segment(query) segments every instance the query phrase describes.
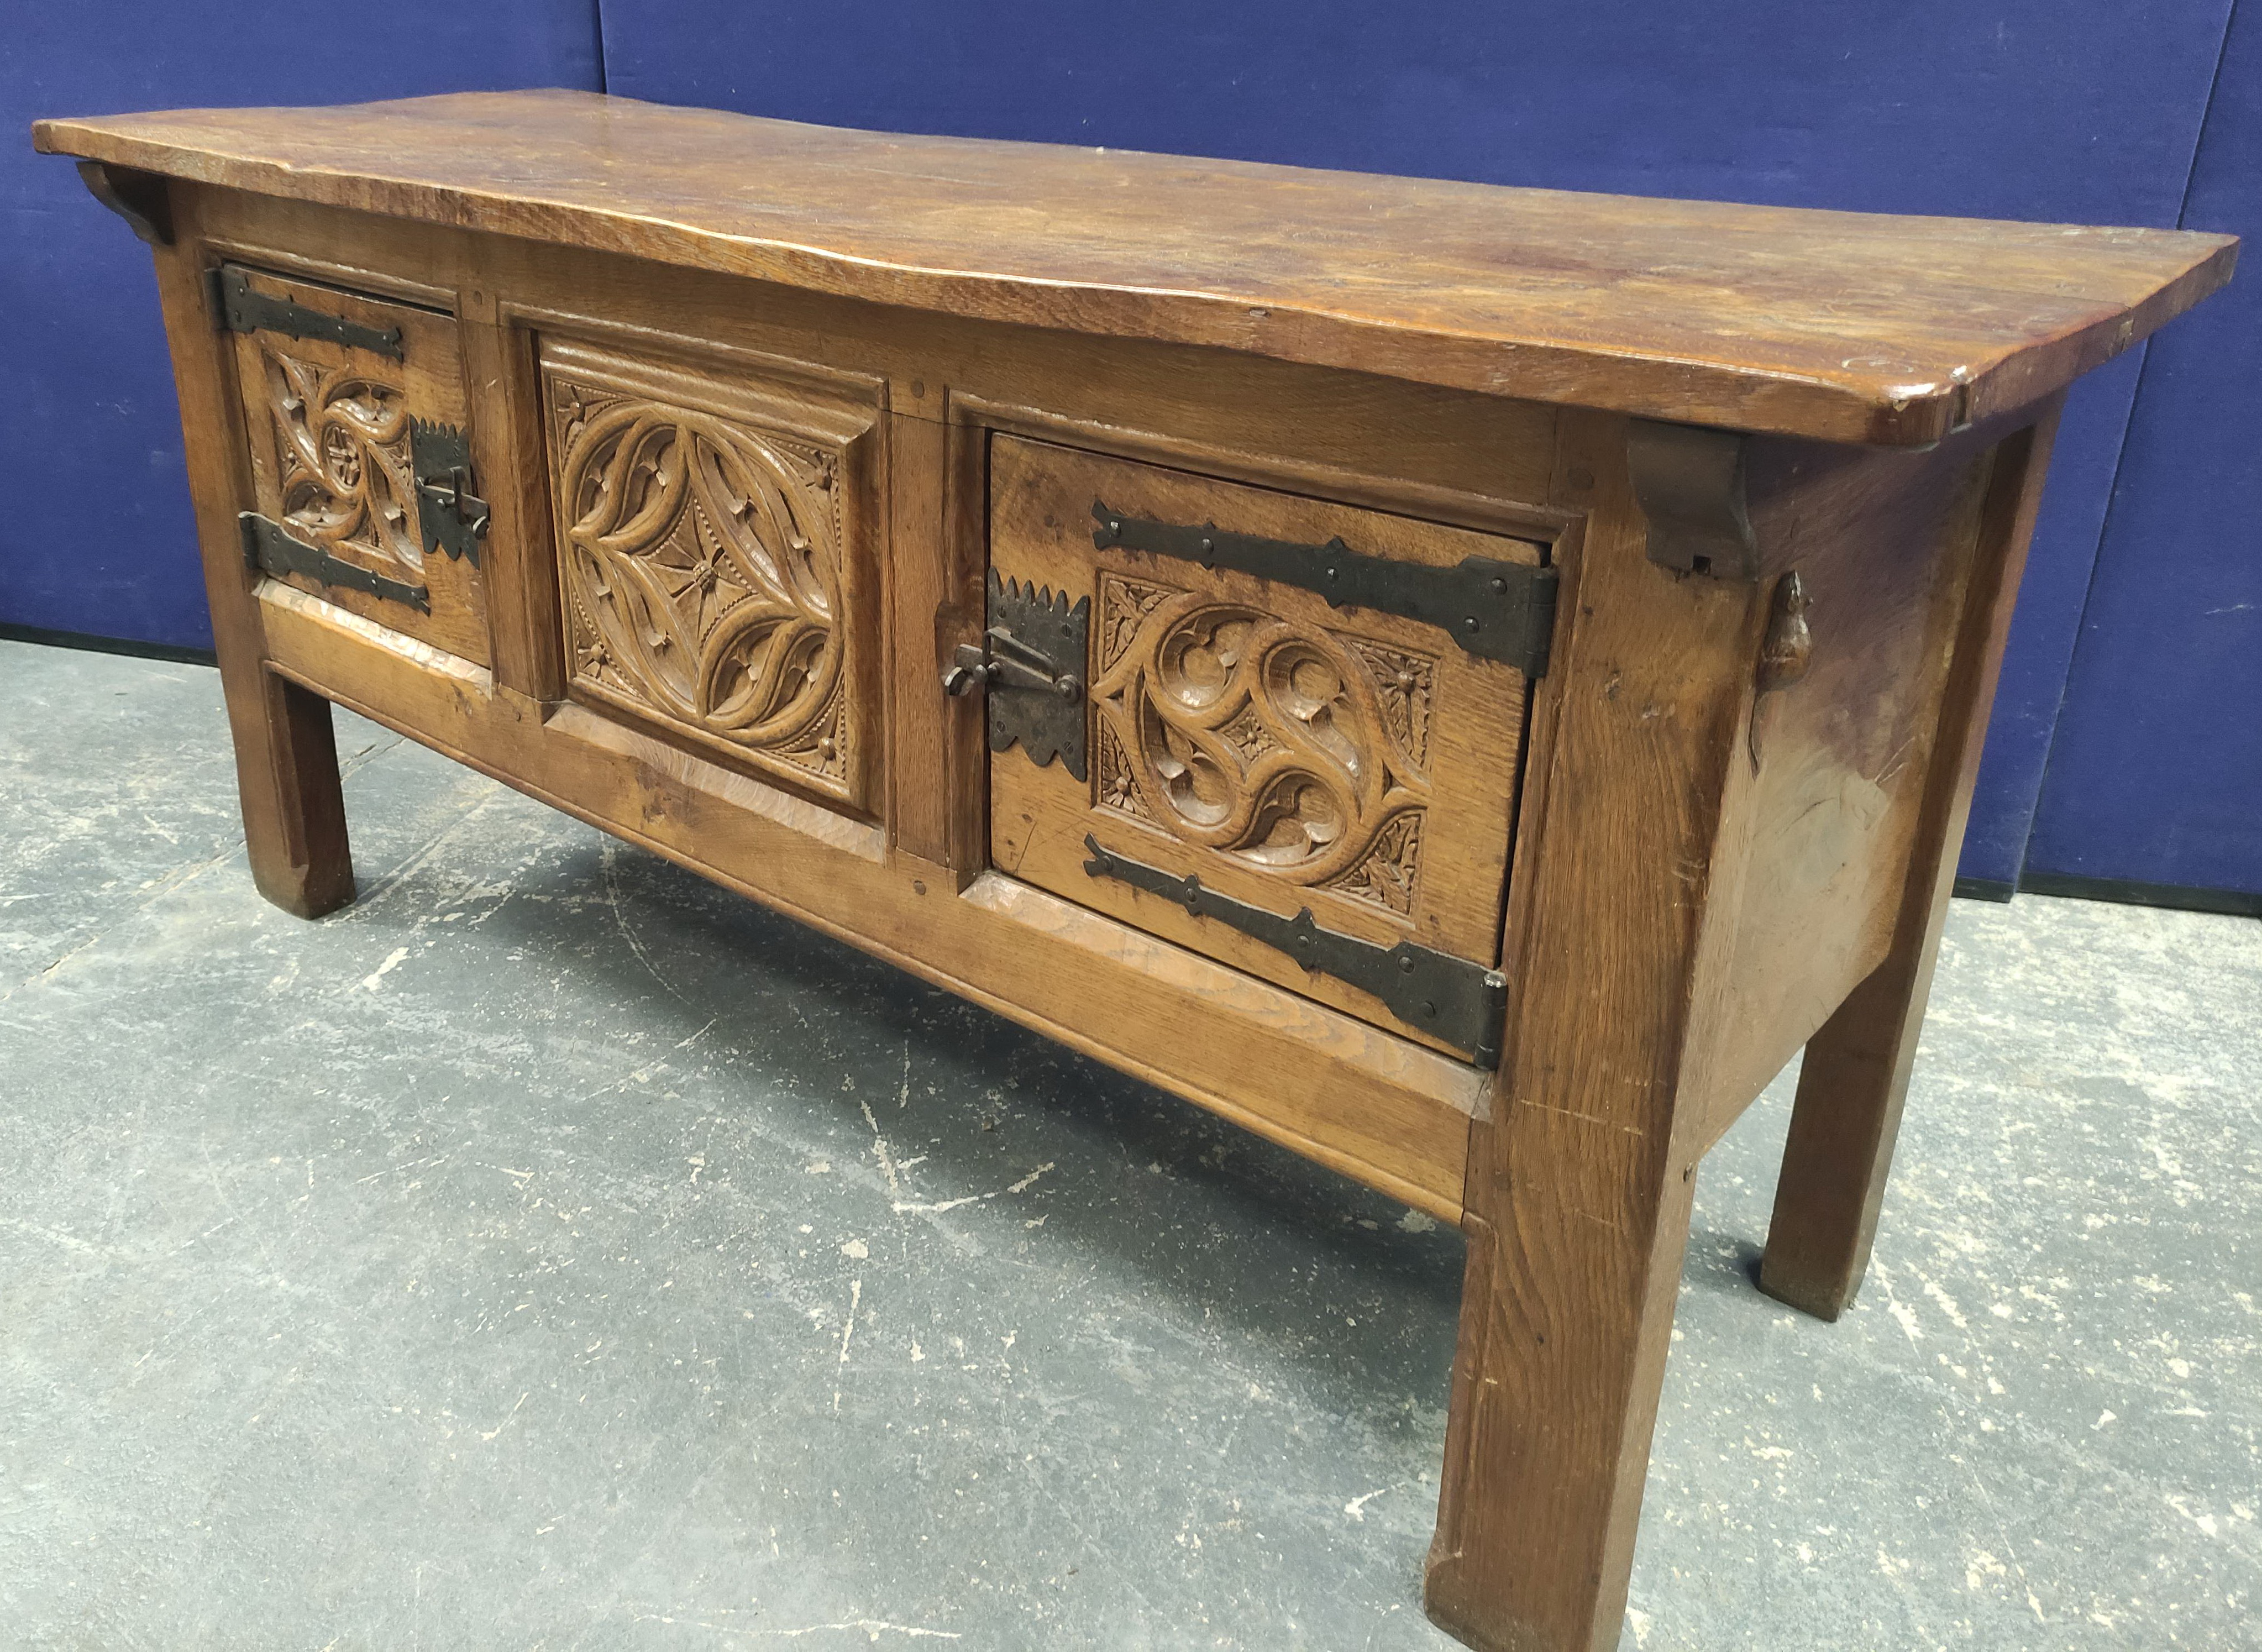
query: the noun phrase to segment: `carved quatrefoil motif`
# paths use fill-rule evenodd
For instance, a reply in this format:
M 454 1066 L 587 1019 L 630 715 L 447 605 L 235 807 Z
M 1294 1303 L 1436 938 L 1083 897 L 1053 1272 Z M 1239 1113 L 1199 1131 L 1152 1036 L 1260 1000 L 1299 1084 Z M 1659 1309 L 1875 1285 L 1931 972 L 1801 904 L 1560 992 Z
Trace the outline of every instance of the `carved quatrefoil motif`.
M 839 457 L 832 451 L 740 422 L 554 379 L 549 385 L 565 526 L 564 571 L 574 675 L 580 682 L 710 738 L 834 783 L 846 773 Z

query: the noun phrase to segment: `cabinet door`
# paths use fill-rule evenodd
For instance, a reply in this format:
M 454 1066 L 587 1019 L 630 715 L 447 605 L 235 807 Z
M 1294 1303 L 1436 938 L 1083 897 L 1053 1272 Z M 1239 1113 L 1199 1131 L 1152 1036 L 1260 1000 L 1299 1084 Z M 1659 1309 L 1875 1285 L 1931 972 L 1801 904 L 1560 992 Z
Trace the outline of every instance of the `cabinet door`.
M 490 660 L 478 523 L 478 491 L 467 462 L 451 463 L 467 451 L 466 408 L 456 319 L 443 313 L 227 264 L 216 272 L 222 311 L 235 332 L 236 365 L 257 507 L 246 522 L 247 553 L 265 573 L 384 625 L 482 665 Z M 438 489 L 431 499 L 420 498 L 420 478 Z
M 1431 568 L 1540 562 L 1539 546 L 1515 539 L 1000 435 L 991 443 L 991 610 L 1033 638 L 1084 619 L 1077 700 L 1051 703 L 1012 674 L 991 676 L 991 859 L 998 869 L 1355 1014 L 1466 1055 L 1480 1048 L 1466 1019 L 1424 1014 L 1422 980 L 1480 976 L 1497 963 L 1526 702 L 1526 680 L 1516 666 L 1467 651 L 1447 628 L 1376 607 L 1334 606 L 1303 581 L 1331 549 Z M 1299 572 L 1296 583 L 1108 541 L 1106 517 L 1271 541 Z M 1381 949 L 1416 991 L 1380 994 L 1352 983 Z M 1082 751 L 1049 749 L 1062 715 L 1082 719 Z M 1030 715 L 1037 733 L 996 749 Z M 1187 897 L 1185 878 L 1232 906 Z

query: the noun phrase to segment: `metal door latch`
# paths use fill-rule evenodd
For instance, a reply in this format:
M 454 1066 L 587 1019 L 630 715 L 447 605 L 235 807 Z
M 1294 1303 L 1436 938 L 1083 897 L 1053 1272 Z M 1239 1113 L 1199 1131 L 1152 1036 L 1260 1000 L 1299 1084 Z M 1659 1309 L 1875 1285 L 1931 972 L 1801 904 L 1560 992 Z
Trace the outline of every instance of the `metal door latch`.
M 989 622 L 979 646 L 962 642 L 943 675 L 943 691 L 956 696 L 987 690 L 991 752 L 1018 745 L 1039 768 L 1057 758 L 1072 776 L 1084 779 L 1084 674 L 1091 646 L 1091 597 L 1078 597 L 1071 608 L 1066 593 L 1003 578 L 991 567 L 989 581 Z
M 993 751 L 1003 752 L 1017 742 L 1040 768 L 1058 759 L 1078 782 L 1086 778 L 1085 669 L 1089 644 L 1090 596 L 1080 598 L 1071 606 L 1066 595 L 1000 576 L 993 567 L 988 575 L 986 627 L 981 645 L 960 645 L 941 679 L 945 691 L 958 697 L 986 690 L 989 743 Z
M 1021 643 L 1003 627 L 992 626 L 985 631 L 982 646 L 960 645 L 942 681 L 947 692 L 955 696 L 963 696 L 983 688 L 1002 686 L 1050 693 L 1070 703 L 1081 700 L 1084 685 L 1075 673 L 1061 671 L 1040 651 Z
M 479 565 L 479 544 L 489 532 L 491 507 L 473 492 L 468 438 L 458 427 L 411 419 L 412 466 L 414 474 L 421 537 L 425 552 L 441 550 L 451 558 L 467 559 L 475 567 Z

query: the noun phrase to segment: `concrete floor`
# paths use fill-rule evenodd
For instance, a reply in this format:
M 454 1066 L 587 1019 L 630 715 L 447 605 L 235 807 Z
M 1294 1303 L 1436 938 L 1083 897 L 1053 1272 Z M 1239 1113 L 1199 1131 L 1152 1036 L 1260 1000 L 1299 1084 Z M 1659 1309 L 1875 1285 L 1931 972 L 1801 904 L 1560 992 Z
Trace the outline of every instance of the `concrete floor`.
M 1433 1510 L 1462 1247 L 1428 1221 L 348 717 L 340 718 L 362 899 L 309 926 L 256 898 L 241 854 L 215 675 L 201 668 L 0 644 L 0 1645 L 36 1648 L 1439 1648 L 1417 1599 Z M 2028 898 L 1956 907 L 1875 1267 L 1861 1304 L 1835 1327 L 1790 1314 L 1750 1286 L 1787 1114 L 1781 1083 L 1704 1165 L 1624 1639 L 1631 1648 L 2262 1648 L 2262 923 Z

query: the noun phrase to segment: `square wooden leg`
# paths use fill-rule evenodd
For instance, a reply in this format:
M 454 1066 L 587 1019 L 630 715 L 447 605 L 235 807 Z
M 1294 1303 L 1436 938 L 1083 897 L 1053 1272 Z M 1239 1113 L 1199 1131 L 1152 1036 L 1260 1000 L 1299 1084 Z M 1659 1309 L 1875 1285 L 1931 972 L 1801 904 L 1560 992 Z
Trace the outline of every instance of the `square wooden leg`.
M 1689 1217 L 1689 1182 L 1678 1173 L 1654 1179 L 1662 1154 L 1618 1151 L 1619 1167 L 1646 1182 L 1599 1199 L 1590 1152 L 1614 1147 L 1574 1125 L 1555 1133 L 1583 1161 L 1585 1174 L 1553 1182 L 1563 1196 L 1551 1196 L 1545 1171 L 1519 1182 L 1510 1222 L 1502 1229 L 1473 1219 L 1448 1433 L 1444 1493 L 1426 1576 L 1425 1606 L 1435 1622 L 1480 1652 L 1599 1652 L 1617 1646 Z
M 268 900 L 300 918 L 317 918 L 348 904 L 354 898 L 355 886 L 329 702 L 275 675 L 255 660 L 222 667 L 226 675 L 250 679 L 227 683 L 227 699 L 249 856 L 256 885 Z
M 1914 1059 L 2009 621 L 2056 428 L 2056 407 L 2036 425 L 2007 437 L 1997 449 L 1925 791 L 1891 952 L 1808 1042 L 1760 1279 L 1762 1290 L 1802 1310 L 1833 1321 L 1851 1303 L 1866 1270 Z
M 190 247 L 162 241 L 153 249 L 182 412 L 184 439 L 213 631 L 235 757 L 249 861 L 257 889 L 271 902 L 300 917 L 315 918 L 351 902 L 355 891 L 329 702 L 269 669 L 255 577 L 244 560 L 237 513 L 251 505 L 244 491 L 249 469 L 229 376 L 234 369 L 212 315 L 201 270 Z
M 1536 871 L 1511 898 L 1511 994 L 1491 1118 L 1473 1131 L 1464 1227 L 1469 1247 L 1437 1533 L 1430 1555 L 1424 1602 L 1433 1620 L 1481 1652 L 1595 1652 L 1617 1644 L 1689 1217 L 1697 1133 L 1676 1125 L 1678 1098 L 1701 1086 L 1688 1035 L 1704 910 L 1702 873 L 1711 859 L 1728 766 L 1745 758 L 1734 736 L 1765 606 L 1751 584 L 1669 574 L 1646 559 L 1646 522 L 1625 483 L 1624 426 L 1603 419 L 1566 419 L 1558 457 L 1567 487 L 1598 500 L 1581 555 L 1575 624 L 1550 674 L 1538 712 L 1520 862 Z
M 1915 963 L 1895 956 L 1862 983 L 1808 1044 L 1759 1280 L 1766 1293 L 1818 1317 L 1833 1321 L 1850 1305 L 1866 1270 L 1917 1045 L 1931 963 L 1929 954 Z

